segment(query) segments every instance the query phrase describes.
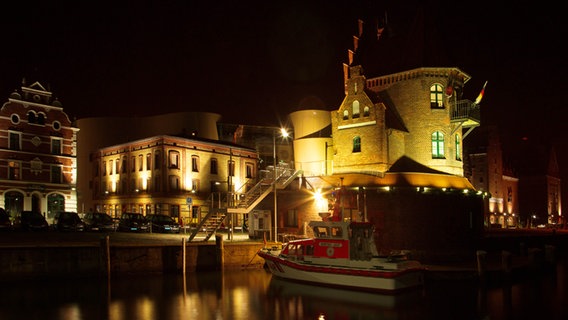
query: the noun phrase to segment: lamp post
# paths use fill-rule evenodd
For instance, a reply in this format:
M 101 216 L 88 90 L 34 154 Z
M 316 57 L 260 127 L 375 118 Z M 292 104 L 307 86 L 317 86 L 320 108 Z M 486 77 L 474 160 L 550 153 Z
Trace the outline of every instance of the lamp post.
M 277 166 L 276 143 L 276 136 L 277 132 L 276 129 L 273 133 L 273 153 L 274 175 L 273 185 L 274 203 L 274 228 L 273 226 L 274 232 L 273 239 L 276 243 L 277 239 L 278 241 L 277 234 L 278 208 L 277 199 L 277 181 L 278 177 L 277 170 Z M 288 138 L 288 132 L 283 128 L 279 128 L 280 133 L 283 138 Z

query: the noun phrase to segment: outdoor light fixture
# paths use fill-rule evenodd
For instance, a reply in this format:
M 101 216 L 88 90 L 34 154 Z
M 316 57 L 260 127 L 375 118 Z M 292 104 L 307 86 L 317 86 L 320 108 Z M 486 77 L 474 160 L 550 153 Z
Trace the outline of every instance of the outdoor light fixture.
M 274 232 L 273 239 L 276 243 L 277 239 L 277 216 L 278 212 L 277 199 L 277 185 L 276 187 L 278 177 L 277 170 L 277 164 L 276 145 L 276 141 L 277 129 L 273 133 L 273 149 L 274 179 L 273 183 L 274 203 Z M 285 128 L 279 128 L 281 138 L 285 138 L 289 137 L 289 134 Z

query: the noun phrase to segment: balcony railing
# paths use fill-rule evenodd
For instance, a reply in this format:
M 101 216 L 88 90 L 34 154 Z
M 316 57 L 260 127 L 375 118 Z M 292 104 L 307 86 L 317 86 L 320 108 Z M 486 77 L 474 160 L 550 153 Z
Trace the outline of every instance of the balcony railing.
M 469 100 L 458 100 L 460 101 L 450 103 L 450 118 L 452 122 L 458 122 L 462 123 L 462 126 L 466 128 L 479 126 L 481 121 L 480 111 L 480 107 L 476 104 Z

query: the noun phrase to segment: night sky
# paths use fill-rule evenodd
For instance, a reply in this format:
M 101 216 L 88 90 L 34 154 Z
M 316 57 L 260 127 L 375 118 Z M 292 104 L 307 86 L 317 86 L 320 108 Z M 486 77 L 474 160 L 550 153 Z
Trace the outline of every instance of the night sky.
M 0 95 L 6 98 L 25 78 L 29 82 L 38 81 L 47 86 L 62 102 L 65 110 L 71 117 L 145 115 L 182 111 L 210 111 L 223 114 L 223 122 L 278 125 L 289 112 L 304 108 L 337 109 L 342 100 L 342 63 L 347 61 L 347 50 L 352 48 L 352 37 L 357 31 L 357 19 L 375 15 L 379 7 L 389 7 L 389 21 L 396 23 L 413 5 L 410 0 L 398 5 L 383 4 L 379 1 L 307 1 L 210 1 L 184 1 L 23 1 L 19 4 L 1 4 L 0 37 L 3 46 L 0 61 Z M 512 7 L 496 6 L 496 2 L 480 1 L 456 5 L 455 1 L 415 1 L 424 3 L 440 35 L 440 39 L 454 66 L 471 75 L 464 98 L 475 100 L 484 82 L 489 81 L 482 104 L 483 121 L 508 128 L 514 137 L 538 135 L 548 137 L 565 136 L 561 129 L 568 86 L 564 76 L 568 70 L 563 43 L 567 37 L 564 9 L 556 7 L 542 9 L 519 3 Z

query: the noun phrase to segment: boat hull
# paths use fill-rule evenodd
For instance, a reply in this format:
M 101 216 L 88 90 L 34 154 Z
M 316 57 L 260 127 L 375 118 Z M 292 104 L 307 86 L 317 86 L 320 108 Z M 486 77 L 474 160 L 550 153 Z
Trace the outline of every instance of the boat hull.
M 319 265 L 293 261 L 285 259 L 280 256 L 265 252 L 259 252 L 259 254 L 265 261 L 271 273 L 277 277 L 302 282 L 328 286 L 361 290 L 383 292 L 398 292 L 421 286 L 424 284 L 424 269 L 419 267 L 400 270 L 383 270 L 339 267 L 340 266 Z

